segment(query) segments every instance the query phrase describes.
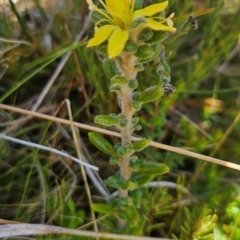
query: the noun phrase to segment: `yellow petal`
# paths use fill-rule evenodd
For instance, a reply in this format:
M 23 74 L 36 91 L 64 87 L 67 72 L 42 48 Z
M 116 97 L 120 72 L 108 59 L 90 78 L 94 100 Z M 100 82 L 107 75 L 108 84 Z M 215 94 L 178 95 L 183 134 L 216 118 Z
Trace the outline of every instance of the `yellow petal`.
M 114 31 L 110 37 L 109 39 L 108 46 L 108 54 L 109 58 L 113 58 L 119 56 L 123 50 L 125 46 L 125 44 L 129 37 L 129 35 L 128 31 L 117 28 L 119 29 L 114 30 Z
M 154 30 L 159 31 L 161 30 L 162 31 L 175 32 L 177 29 L 171 26 L 163 25 L 163 24 L 156 21 L 152 19 L 148 18 L 147 20 L 146 18 L 147 26 L 150 28 Z
M 123 22 L 125 23 L 125 26 L 129 23 L 130 19 L 130 6 L 131 5 L 127 4 L 126 0 L 106 0 L 106 5 L 108 10 L 115 20 L 117 24 L 119 21 L 120 20 L 116 20 L 115 17 L 119 18 Z M 120 27 L 122 27 L 121 25 Z
M 89 41 L 87 45 L 87 47 L 97 46 L 104 42 L 110 35 L 114 29 L 118 28 L 117 27 L 113 25 L 105 25 L 101 27 L 96 31 L 97 32 L 93 35 L 95 36 L 91 39 Z
M 132 20 L 136 19 L 137 17 L 146 16 L 151 16 L 157 13 L 161 12 L 167 7 L 168 3 L 168 1 L 165 1 L 165 2 L 154 4 L 151 5 L 142 9 L 138 10 L 136 10 L 133 14 L 133 18 Z

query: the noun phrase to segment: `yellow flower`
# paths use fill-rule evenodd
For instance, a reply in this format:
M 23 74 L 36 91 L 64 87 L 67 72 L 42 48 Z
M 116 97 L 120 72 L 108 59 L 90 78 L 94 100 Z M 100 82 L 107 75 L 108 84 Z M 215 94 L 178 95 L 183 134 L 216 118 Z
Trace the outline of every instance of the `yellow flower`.
M 146 26 L 156 31 L 162 31 L 175 32 L 176 30 L 173 26 L 172 18 L 174 14 L 171 14 L 169 18 L 157 17 L 152 17 L 154 14 L 162 12 L 168 5 L 168 1 L 163 2 L 161 3 L 153 4 L 142 9 L 136 10 L 134 12 L 135 0 L 105 0 L 105 4 L 103 0 L 99 0 L 104 9 L 99 8 L 93 4 L 92 0 L 86 0 L 88 4 L 91 11 L 95 11 L 100 13 L 105 19 L 103 20 L 108 22 L 108 24 L 102 26 L 97 29 L 93 38 L 88 41 L 87 47 L 91 47 L 99 45 L 108 39 L 107 51 L 109 58 L 113 58 L 119 56 L 123 50 L 125 46 L 126 41 L 129 39 L 130 31 L 129 25 L 135 20 L 140 17 L 144 17 Z M 166 22 L 166 25 L 162 24 Z

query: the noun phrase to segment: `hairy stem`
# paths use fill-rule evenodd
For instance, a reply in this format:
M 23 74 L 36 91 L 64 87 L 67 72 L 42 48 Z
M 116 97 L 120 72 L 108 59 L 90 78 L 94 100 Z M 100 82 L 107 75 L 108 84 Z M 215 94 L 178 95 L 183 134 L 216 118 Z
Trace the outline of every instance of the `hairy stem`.
M 122 114 L 127 121 L 127 125 L 121 129 L 121 141 L 123 147 L 131 143 L 131 138 L 133 130 L 132 127 L 132 120 L 134 112 L 132 105 L 132 100 L 133 90 L 127 85 L 122 86 L 118 95 L 119 103 L 121 110 Z M 122 59 L 117 62 L 118 67 L 121 72 L 122 76 L 123 76 L 129 80 L 136 78 L 137 72 L 135 68 L 134 68 L 136 60 L 135 56 L 129 53 L 122 54 Z M 128 181 L 130 177 L 131 173 L 131 169 L 129 165 L 130 158 L 132 153 L 128 153 L 121 157 L 119 162 L 119 166 L 121 174 L 121 176 L 124 181 Z M 128 190 L 123 189 L 119 188 L 119 198 L 126 198 L 128 195 Z M 118 227 L 122 229 L 126 226 L 126 220 L 119 220 Z

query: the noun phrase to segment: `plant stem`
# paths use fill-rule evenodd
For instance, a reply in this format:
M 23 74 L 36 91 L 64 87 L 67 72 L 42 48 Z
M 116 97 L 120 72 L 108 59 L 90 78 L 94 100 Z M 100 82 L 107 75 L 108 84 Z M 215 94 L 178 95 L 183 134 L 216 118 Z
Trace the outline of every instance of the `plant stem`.
M 127 125 L 121 129 L 121 142 L 123 147 L 131 143 L 132 131 L 133 133 L 132 125 L 132 121 L 133 115 L 135 111 L 131 104 L 132 102 L 133 89 L 132 89 L 127 85 L 122 86 L 118 95 L 119 103 L 121 110 L 122 114 L 127 121 Z M 123 53 L 121 60 L 117 61 L 118 68 L 121 72 L 122 76 L 123 76 L 129 80 L 136 78 L 137 70 L 133 67 L 135 66 L 136 58 L 133 54 L 127 53 Z M 133 153 L 127 153 L 120 158 L 119 165 L 121 176 L 124 181 L 128 181 L 130 177 L 132 171 L 129 165 L 130 157 Z M 126 198 L 128 195 L 128 190 L 123 189 L 119 188 L 119 198 Z M 126 224 L 126 220 L 119 219 L 118 226 L 122 230 Z
M 133 112 L 131 104 L 132 95 L 132 91 L 133 90 L 128 87 L 122 87 L 121 91 L 121 95 L 120 99 L 121 103 L 121 107 L 122 113 L 125 119 L 127 119 L 127 124 L 121 131 L 121 138 L 122 146 L 126 146 L 127 144 L 131 143 L 132 129 L 132 120 Z M 130 178 L 131 170 L 129 166 L 129 162 L 131 154 L 125 154 L 125 155 L 121 157 L 119 164 L 121 174 L 122 178 L 126 181 Z M 121 189 L 119 193 L 119 198 L 123 198 L 127 197 L 129 191 Z

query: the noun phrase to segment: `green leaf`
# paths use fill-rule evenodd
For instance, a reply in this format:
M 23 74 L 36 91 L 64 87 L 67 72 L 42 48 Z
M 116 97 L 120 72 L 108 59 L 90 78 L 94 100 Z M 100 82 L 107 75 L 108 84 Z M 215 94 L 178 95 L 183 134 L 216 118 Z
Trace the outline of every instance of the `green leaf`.
M 138 48 L 138 46 L 133 42 L 129 40 L 128 40 L 125 45 L 124 50 L 124 51 L 133 53 L 133 54 L 137 52 Z
M 157 175 L 161 175 L 166 173 L 169 172 L 169 168 L 166 164 L 162 163 L 155 162 L 151 161 L 143 161 L 141 164 L 139 169 L 138 170 L 139 173 L 143 174 L 152 175 L 152 174 Z
M 151 102 L 155 101 L 160 98 L 160 97 L 164 95 L 164 90 L 162 86 L 160 85 L 157 85 L 150 87 L 145 90 L 141 93 L 138 101 L 141 102 Z
M 136 68 L 138 72 L 139 70 L 139 72 L 144 70 L 144 67 L 142 63 L 136 63 L 136 65 L 134 66 L 135 70 Z
M 150 175 L 140 174 L 138 175 L 133 177 L 133 181 L 134 179 L 138 185 L 138 187 L 140 187 L 146 184 L 152 180 L 155 176 L 153 173 L 152 175 L 148 174 Z
M 140 25 L 144 23 L 145 25 L 146 21 L 145 17 L 139 17 L 137 18 L 128 25 L 128 28 L 131 29 L 135 29 L 140 26 Z
M 110 80 L 113 76 L 121 74 L 120 73 L 119 71 L 114 60 L 113 59 L 109 59 L 105 58 L 102 63 L 103 69 L 108 78 L 110 78 Z
M 149 43 L 147 44 L 154 44 L 159 43 L 163 41 L 168 37 L 169 33 L 161 31 L 155 31 L 153 34 L 152 38 L 151 38 L 145 42 Z
M 134 142 L 133 143 L 133 150 L 136 151 L 140 151 L 142 150 L 149 145 L 150 141 L 149 139 L 142 139 L 142 140 Z
M 120 75 L 116 75 L 112 77 L 110 81 L 113 86 L 118 85 L 123 85 L 128 84 L 128 79 L 127 79 L 124 77 Z
M 135 54 L 135 56 L 141 59 L 151 58 L 154 54 L 154 52 L 152 48 L 150 46 L 146 45 L 142 45 L 138 47 L 138 51 Z
M 119 161 L 119 157 L 117 156 L 112 156 L 109 161 L 110 164 L 113 165 L 118 164 Z
M 143 0 L 135 0 L 134 11 L 135 11 L 142 8 L 143 6 Z
M 131 197 L 134 199 L 140 200 L 142 198 L 143 194 L 143 193 L 142 189 L 136 189 L 131 192 Z
M 137 101 L 133 100 L 131 103 L 131 104 L 135 111 L 139 111 L 141 108 L 142 104 Z
M 152 38 L 153 36 L 153 32 L 150 28 L 146 28 L 144 29 L 143 29 L 139 36 L 139 38 L 140 40 L 145 42 L 146 41 Z
M 95 117 L 94 122 L 98 124 L 100 124 L 104 126 L 113 126 L 117 124 L 118 124 L 118 119 L 108 115 L 99 115 Z
M 129 88 L 134 89 L 136 89 L 138 86 L 139 85 L 137 80 L 135 79 L 131 79 L 133 80 L 129 80 L 128 84 Z
M 112 145 L 112 144 L 99 134 L 94 132 L 92 132 L 88 133 L 88 135 L 90 140 L 95 146 L 96 147 L 101 151 L 107 154 L 112 155 L 117 155 L 117 154 Z
M 131 224 L 136 225 L 138 223 L 139 219 L 139 215 L 137 209 L 133 206 L 127 206 L 125 210 L 125 214 L 127 219 Z
M 102 203 L 93 203 L 91 206 L 94 211 L 105 214 L 113 214 L 115 211 L 115 209 L 108 204 Z

